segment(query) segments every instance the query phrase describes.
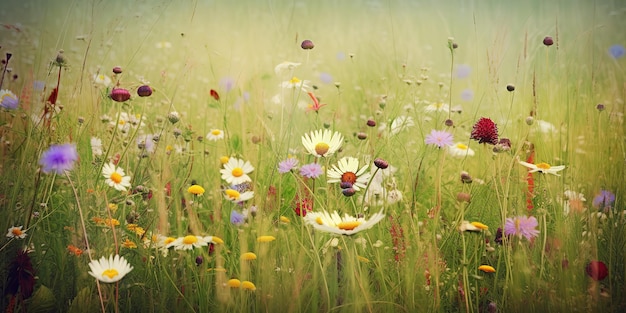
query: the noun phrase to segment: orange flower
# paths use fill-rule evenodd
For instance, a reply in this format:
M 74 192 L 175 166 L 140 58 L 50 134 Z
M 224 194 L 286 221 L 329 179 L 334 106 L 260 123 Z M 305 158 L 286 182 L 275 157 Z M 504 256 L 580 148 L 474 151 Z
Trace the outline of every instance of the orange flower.
M 72 254 L 76 256 L 81 256 L 83 252 L 83 250 L 71 244 L 67 246 L 67 250 Z

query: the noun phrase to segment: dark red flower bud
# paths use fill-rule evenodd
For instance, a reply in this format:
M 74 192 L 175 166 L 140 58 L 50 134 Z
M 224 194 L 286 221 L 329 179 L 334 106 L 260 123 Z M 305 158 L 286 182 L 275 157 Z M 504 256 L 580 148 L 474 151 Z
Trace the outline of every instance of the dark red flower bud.
M 589 262 L 586 267 L 586 273 L 593 279 L 597 281 L 600 281 L 604 279 L 608 276 L 608 269 L 604 262 L 603 262 L 595 260 L 590 262 Z
M 111 99 L 112 99 L 117 102 L 124 102 L 130 99 L 131 97 L 130 92 L 127 90 L 123 88 L 113 88 L 110 94 Z
M 548 36 L 546 36 L 543 40 L 543 44 L 546 46 L 550 46 L 554 44 L 554 41 L 552 37 Z
M 388 168 L 389 165 L 387 161 L 381 158 L 378 158 L 374 160 L 374 165 L 379 168 L 381 169 L 385 169 Z
M 303 42 L 302 40 L 301 47 L 302 49 L 309 50 L 314 48 L 314 43 L 310 40 L 304 40 Z
M 146 85 L 141 85 L 137 90 L 137 94 L 141 97 L 146 97 L 150 96 L 153 92 L 152 88 L 150 86 Z

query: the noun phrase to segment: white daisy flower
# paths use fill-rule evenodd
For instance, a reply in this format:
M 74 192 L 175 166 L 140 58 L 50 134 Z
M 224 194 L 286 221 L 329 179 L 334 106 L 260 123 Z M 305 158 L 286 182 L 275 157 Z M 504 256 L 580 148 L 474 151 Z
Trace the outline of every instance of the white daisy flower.
M 16 238 L 23 239 L 27 236 L 26 232 L 22 230 L 23 226 L 13 226 L 8 229 L 8 233 L 6 235 L 7 238 Z
M 446 112 L 446 113 L 450 111 L 450 107 L 449 105 L 442 102 L 437 102 L 435 103 L 431 103 L 424 108 L 424 111 L 427 112 Z
M 126 176 L 124 171 L 121 167 L 117 167 L 112 163 L 108 163 L 103 166 L 102 173 L 106 179 L 105 181 L 109 186 L 113 187 L 117 190 L 121 191 L 125 191 L 131 186 L 130 182 L 131 178 L 130 176 Z
M 103 148 L 101 139 L 100 139 L 96 137 L 91 137 L 91 138 L 90 142 L 93 156 L 101 156 L 103 153 Z
M 413 118 L 410 116 L 398 116 L 391 122 L 390 131 L 391 135 L 394 135 L 415 125 Z
M 337 164 L 332 166 L 328 172 L 328 183 L 349 183 L 354 190 L 357 191 L 361 188 L 365 188 L 372 174 L 365 172 L 369 166 L 367 164 L 359 169 L 359 162 L 357 158 L 351 157 L 344 157 L 339 160 Z
M 281 75 L 287 74 L 291 74 L 295 68 L 299 66 L 301 63 L 290 62 L 288 61 L 284 61 L 276 66 L 274 70 L 275 70 L 276 75 L 283 76 Z
M 238 203 L 246 201 L 252 199 L 254 195 L 254 191 L 250 191 L 240 192 L 234 189 L 227 189 L 223 192 L 225 193 L 224 195 L 226 199 L 231 201 L 235 203 Z
M 230 184 L 235 185 L 247 182 L 252 181 L 250 177 L 247 174 L 251 173 L 254 169 L 254 168 L 249 161 L 244 161 L 240 159 L 234 158 L 229 158 L 227 163 L 224 164 L 224 168 L 220 170 L 221 178 Z
M 311 225 L 318 230 L 341 235 L 352 235 L 361 231 L 371 228 L 385 217 L 385 215 L 382 210 L 379 212 L 374 214 L 367 220 L 361 217 L 357 218 L 346 214 L 342 219 L 336 211 L 331 214 L 325 211 L 319 212 L 309 212 L 304 218 L 305 222 Z
M 218 244 L 223 243 L 223 240 L 215 236 L 205 236 L 205 237 L 193 235 L 188 235 L 183 237 L 180 237 L 166 245 L 166 248 L 174 247 L 175 250 L 191 250 L 195 248 L 199 248 L 204 246 L 208 246 L 209 243 Z
M 554 133 L 558 131 L 557 127 L 555 126 L 551 123 L 546 121 L 540 120 L 535 120 L 535 122 L 540 132 L 546 134 L 550 134 Z
M 290 80 L 282 82 L 280 86 L 283 88 L 290 89 L 301 89 L 302 91 L 306 91 L 311 88 L 310 87 L 309 85 L 310 81 L 306 80 L 301 80 L 294 76 Z
M 193 235 L 188 235 L 183 237 L 180 237 L 166 245 L 167 249 L 168 248 L 174 247 L 175 250 L 191 250 L 195 248 L 199 248 L 204 246 L 208 246 L 208 241 L 204 239 L 204 237 Z
M 116 282 L 120 280 L 134 268 L 122 257 L 118 255 L 113 256 L 112 254 L 107 260 L 104 256 L 99 260 L 92 260 L 89 264 L 90 269 L 92 269 L 88 273 L 100 281 L 106 283 L 112 283 Z
M 207 139 L 212 141 L 216 141 L 220 140 L 224 138 L 224 131 L 223 131 L 219 129 L 212 129 L 207 135 L 206 137 Z
M 468 156 L 474 156 L 475 152 L 465 144 L 460 142 L 455 144 L 454 145 L 448 146 L 448 152 L 451 156 L 459 158 L 462 158 Z
M 317 157 L 326 157 L 331 155 L 337 151 L 341 146 L 343 142 L 343 136 L 338 132 L 333 132 L 330 130 L 326 129 L 324 130 L 320 130 L 314 131 L 309 134 L 303 135 L 301 140 L 303 145 L 308 152 L 313 155 Z
M 110 86 L 112 82 L 111 78 L 104 74 L 95 74 L 93 78 L 94 82 L 96 85 L 100 85 L 104 87 L 108 87 Z
M 567 166 L 562 165 L 558 166 L 552 166 L 547 163 L 542 162 L 542 163 L 535 164 L 529 163 L 523 161 L 519 161 L 520 164 L 526 167 L 532 169 L 528 172 L 531 173 L 537 172 L 551 174 L 558 176 L 560 176 L 560 175 L 556 173 L 562 170 Z

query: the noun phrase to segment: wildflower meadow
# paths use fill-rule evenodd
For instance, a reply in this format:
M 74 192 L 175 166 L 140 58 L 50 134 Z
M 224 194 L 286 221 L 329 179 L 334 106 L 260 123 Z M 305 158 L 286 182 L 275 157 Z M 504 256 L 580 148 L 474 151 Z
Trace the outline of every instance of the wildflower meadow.
M 624 122 L 626 91 L 626 4 L 620 1 L 539 1 L 301 0 L 79 1 L 7 0 L 0 3 L 0 221 L 6 234 L 0 243 L 0 310 L 12 312 L 626 312 L 626 130 Z

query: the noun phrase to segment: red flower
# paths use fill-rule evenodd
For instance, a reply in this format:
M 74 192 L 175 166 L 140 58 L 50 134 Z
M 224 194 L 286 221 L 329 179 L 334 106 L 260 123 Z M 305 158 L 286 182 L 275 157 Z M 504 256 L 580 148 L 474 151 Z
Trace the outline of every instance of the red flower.
M 19 250 L 15 259 L 10 263 L 7 281 L 7 287 L 6 289 L 7 293 L 15 295 L 19 292 L 24 300 L 25 299 L 29 298 L 33 292 L 35 284 L 35 272 L 30 258 L 27 251 L 23 250 Z
M 117 102 L 124 102 L 130 99 L 131 97 L 130 92 L 127 90 L 123 88 L 113 88 L 110 94 L 110 98 Z
M 604 262 L 594 260 L 594 261 L 589 262 L 586 267 L 586 273 L 593 279 L 597 281 L 600 281 L 604 279 L 608 276 L 608 269 Z
M 313 207 L 313 200 L 311 196 L 308 193 L 302 197 L 296 194 L 296 198 L 294 200 L 294 209 L 295 213 L 299 216 L 305 217 L 307 213 L 308 212 L 312 211 Z
M 390 215 L 389 217 L 391 224 L 390 233 L 392 237 L 394 256 L 395 262 L 401 262 L 405 255 L 406 248 L 402 225 Z
M 312 99 L 313 103 L 313 105 L 309 105 L 307 109 L 307 111 L 313 111 L 317 112 L 319 111 L 321 107 L 325 106 L 327 104 L 320 104 L 319 101 L 312 92 L 308 92 L 309 97 Z
M 219 95 L 216 90 L 212 89 L 210 91 L 211 98 L 212 96 L 215 100 L 219 101 L 220 99 Z
M 498 144 L 498 139 L 497 126 L 491 119 L 482 117 L 480 119 L 473 127 L 470 138 L 479 141 L 479 143 L 486 143 L 494 145 Z
M 57 99 L 58 95 L 58 88 L 54 88 L 49 96 L 47 100 L 50 104 L 56 104 Z

